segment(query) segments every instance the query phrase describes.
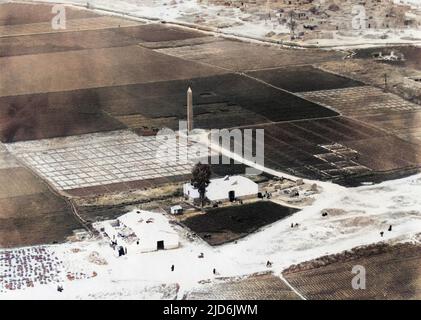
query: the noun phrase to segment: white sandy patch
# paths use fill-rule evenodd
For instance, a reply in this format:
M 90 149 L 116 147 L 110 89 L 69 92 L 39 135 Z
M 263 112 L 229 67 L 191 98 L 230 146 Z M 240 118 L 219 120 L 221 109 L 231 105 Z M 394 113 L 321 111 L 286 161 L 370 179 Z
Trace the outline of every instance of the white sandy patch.
M 181 245 L 179 249 L 140 254 L 128 252 L 127 256 L 117 258 L 109 246 L 105 241 L 95 240 L 79 243 L 58 245 L 48 247 L 62 260 L 66 270 L 89 276 L 78 280 L 70 280 L 64 277 L 61 283 L 65 290 L 61 293 L 57 292 L 56 284 L 40 285 L 23 290 L 5 291 L 0 294 L 0 298 L 80 299 L 125 298 L 147 299 L 152 298 L 181 298 L 184 292 L 198 286 L 198 281 L 214 278 L 212 270 L 216 269 L 219 276 L 238 276 L 266 270 L 266 260 L 273 261 L 273 270 L 278 273 L 289 265 L 363 245 L 374 243 L 384 240 L 393 242 L 414 241 L 416 234 L 421 232 L 421 183 L 421 174 L 412 177 L 383 183 L 375 186 L 367 186 L 356 188 L 346 188 L 326 183 L 322 184 L 324 190 L 313 206 L 269 226 L 237 242 L 216 247 L 212 247 L 198 239 L 194 241 L 188 240 L 184 229 L 176 227 L 181 237 Z M 327 208 L 343 209 L 325 217 L 321 217 L 321 211 Z M 107 264 L 96 263 L 88 257 L 94 252 Z M 298 223 L 299 227 L 291 228 L 291 223 Z M 174 286 L 179 286 L 180 290 L 177 296 Z M 389 225 L 393 225 L 393 231 L 387 232 Z M 205 257 L 199 260 L 198 255 L 203 252 Z M 384 238 L 380 237 L 380 230 L 385 232 Z M 171 273 L 171 265 L 175 265 L 175 270 Z
M 90 9 L 107 11 L 111 14 L 127 15 L 133 18 L 148 19 L 184 24 L 209 28 L 215 32 L 237 37 L 259 40 L 274 40 L 273 35 L 284 35 L 289 33 L 289 27 L 285 24 L 279 24 L 276 18 L 270 19 L 266 18 L 262 9 L 258 14 L 244 12 L 237 8 L 213 5 L 206 5 L 195 0 L 91 0 L 61 0 L 62 3 L 86 7 L 87 2 Z M 311 45 L 327 47 L 344 48 L 368 47 L 380 45 L 406 43 L 421 44 L 421 30 L 412 29 L 386 30 L 379 30 L 367 29 L 360 34 L 356 33 L 349 36 L 342 36 L 336 31 L 332 39 L 318 39 L 302 41 L 290 41 L 303 45 Z M 47 2 L 54 3 L 58 0 L 35 0 L 26 2 Z M 416 0 L 401 0 L 410 1 L 413 6 L 421 4 Z M 389 36 L 385 39 L 379 37 L 385 34 Z

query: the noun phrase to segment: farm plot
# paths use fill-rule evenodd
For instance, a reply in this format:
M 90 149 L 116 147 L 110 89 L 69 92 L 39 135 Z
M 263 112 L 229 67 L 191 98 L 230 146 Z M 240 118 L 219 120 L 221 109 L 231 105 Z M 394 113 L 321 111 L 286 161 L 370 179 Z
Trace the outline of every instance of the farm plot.
M 114 107 L 119 110 L 131 103 L 152 111 L 157 106 L 139 98 L 135 93 L 136 87 L 131 87 L 131 91 L 123 86 L 112 87 L 120 83 L 157 81 L 172 78 L 187 78 L 220 72 L 213 69 L 163 56 L 148 50 L 133 46 L 128 47 L 78 51 L 4 58 L 0 59 L 0 65 L 4 64 L 5 72 L 12 72 L 15 76 L 1 77 L 0 82 L 5 85 L 3 94 L 9 96 L 0 98 L 0 137 L 3 142 L 9 142 L 39 139 L 121 129 L 131 126 L 135 128 L 141 127 L 142 121 L 138 121 L 130 112 L 121 118 L 122 122 L 107 115 L 100 108 L 108 103 L 114 103 Z M 203 121 L 199 116 L 198 123 L 210 121 L 207 112 L 218 113 L 223 106 L 209 106 L 203 113 Z M 238 109 L 226 113 L 225 122 L 237 124 L 236 113 Z M 70 91 L 69 89 L 103 86 L 107 84 L 106 88 Z M 186 83 L 178 95 L 184 95 L 183 103 L 178 108 L 184 110 Z M 240 119 L 253 119 L 252 115 L 246 109 Z M 8 59 L 24 59 L 19 63 L 19 67 Z M 29 63 L 33 72 L 29 73 L 25 72 Z M 40 93 L 34 94 L 20 94 L 28 91 Z M 42 91 L 57 91 L 65 90 L 65 92 L 44 92 Z M 15 65 L 19 70 L 12 71 Z M 13 84 L 15 80 L 19 85 Z
M 7 38 L 25 37 L 32 36 L 35 38 L 39 35 L 46 34 L 67 33 L 75 31 L 88 30 L 99 30 L 97 29 L 124 27 L 138 25 L 139 23 L 126 20 L 116 17 L 95 17 L 91 18 L 75 19 L 66 21 L 66 29 L 54 30 L 52 27 L 51 21 L 47 22 L 28 24 L 10 25 L 0 26 L 0 40 L 7 42 Z
M 151 119 L 162 119 L 166 120 L 165 124 L 172 128 L 178 119 L 186 119 L 186 88 L 190 86 L 193 91 L 195 126 L 201 128 L 223 128 L 279 121 L 327 117 L 337 115 L 335 112 L 316 104 L 307 101 L 295 96 L 270 87 L 247 77 L 233 74 L 225 74 L 216 76 L 155 83 L 139 84 L 116 88 L 110 93 L 102 89 L 96 90 L 94 96 L 107 97 L 100 100 L 105 111 L 129 125 L 127 117 L 139 115 L 144 117 L 143 121 L 144 125 Z
M 170 26 L 153 23 L 137 27 L 121 29 L 119 33 L 122 36 L 128 36 L 132 38 L 139 39 L 139 42 L 162 42 L 177 41 L 191 39 L 201 38 L 207 36 L 204 33 L 181 27 Z
M 409 168 L 418 168 L 421 157 L 418 145 L 411 144 L 385 132 L 351 119 L 337 117 L 317 120 L 308 120 L 285 123 L 281 123 L 256 127 L 265 130 L 265 166 L 306 178 L 330 180 L 346 184 L 353 184 L 353 178 L 364 177 L 369 180 L 374 179 L 373 175 L 379 176 L 395 172 L 406 175 Z
M 174 38 L 170 40 L 166 38 L 161 39 L 161 41 L 144 41 L 139 43 L 139 45 L 146 48 L 155 50 L 169 48 L 189 46 L 194 46 L 218 41 L 222 41 L 221 39 L 213 36 L 208 35 L 204 35 L 199 37 L 185 38 L 184 39 L 180 38 Z
M 168 56 L 137 46 L 125 46 L 127 47 L 107 48 L 62 52 L 31 55 L 8 57 L 0 59 L 0 68 L 5 76 L 0 78 L 0 96 L 10 96 L 36 93 L 66 91 L 87 88 L 111 86 L 129 84 L 181 79 L 187 79 L 224 73 L 223 70 Z M 31 73 L 25 72 L 30 69 Z
M 0 170 L 0 199 L 12 197 L 17 196 L 22 196 L 30 194 L 34 194 L 39 192 L 43 192 L 48 190 L 45 186 L 39 183 L 29 171 L 21 167 L 17 167 L 12 169 L 6 169 Z M 21 183 L 24 181 L 25 183 Z
M 300 95 L 307 99 L 330 107 L 344 115 L 356 117 L 365 117 L 377 115 L 387 115 L 395 113 L 400 113 L 420 111 L 421 107 L 418 105 L 407 101 L 394 94 L 384 92 L 381 89 L 369 86 L 361 86 L 359 87 L 316 91 L 299 93 Z
M 355 250 L 334 256 L 324 257 L 289 268 L 283 273 L 288 282 L 299 292 L 308 299 L 324 300 L 329 299 L 379 299 L 383 300 L 388 299 L 392 300 L 403 299 L 421 299 L 421 251 L 419 246 L 406 244 L 385 248 L 381 245 L 371 248 Z M 352 272 L 353 267 L 358 265 L 366 268 L 366 290 L 355 290 L 352 286 L 352 281 L 356 274 Z
M 255 125 L 271 122 L 334 116 L 335 112 L 316 104 L 265 85 L 247 77 L 231 74 L 217 76 L 194 78 L 187 80 L 178 80 L 75 90 L 71 91 L 42 93 L 0 98 L 0 127 L 3 141 L 8 142 L 46 138 L 120 129 L 127 127 L 139 130 L 142 135 L 144 131 L 166 127 L 178 130 L 179 120 L 186 120 L 186 90 L 190 85 L 193 90 L 195 127 L 208 129 Z
M 126 28 L 122 26 L 119 28 L 115 28 L 113 23 L 105 20 L 100 28 L 98 18 L 97 17 L 96 22 L 95 30 L 77 30 L 70 32 L 68 28 L 66 32 L 31 34 L 16 36 L 0 37 L 0 57 L 47 53 L 51 52 L 70 51 L 89 49 L 113 47 L 120 47 L 128 45 L 133 45 L 138 43 L 138 39 L 125 35 L 120 31 Z
M 211 245 L 218 245 L 239 239 L 255 231 L 264 226 L 286 217 L 298 211 L 297 209 L 288 208 L 269 201 L 260 201 L 242 205 L 237 205 L 207 210 L 205 214 L 197 215 L 183 220 L 182 223 L 188 227 L 194 232 Z
M 27 170 L 21 167 L 14 167 L 0 170 L 0 206 L 1 210 L 0 215 L 0 247 L 10 247 L 49 243 L 61 241 L 65 240 L 67 236 L 71 235 L 72 231 L 80 227 L 71 210 L 67 203 L 57 195 L 51 192 L 47 185 L 42 182 Z
M 312 64 L 332 60 L 341 59 L 342 54 L 334 51 L 313 50 L 313 49 L 304 50 L 284 49 L 272 46 L 267 46 L 237 41 L 224 40 L 200 44 L 170 48 L 158 49 L 157 51 L 170 55 L 193 61 L 198 61 L 235 71 L 257 70 L 283 66 L 305 64 Z
M 363 85 L 362 83 L 351 79 L 326 72 L 311 66 L 297 66 L 293 67 L 288 67 L 250 72 L 250 76 L 257 78 L 277 87 L 293 92 L 315 91 L 353 87 L 358 87 Z
M 358 117 L 358 119 L 365 122 L 370 123 L 378 127 L 392 132 L 399 137 L 409 142 L 421 143 L 421 111 L 413 111 L 409 110 L 406 112 L 400 112 L 378 115 L 370 115 Z
M 257 123 L 266 123 L 270 121 L 262 116 L 235 104 L 231 105 L 229 102 L 224 101 L 219 103 L 197 104 L 194 107 L 194 127 L 203 129 L 226 128 L 241 126 L 253 125 Z M 116 115 L 115 118 L 128 127 L 134 129 L 141 135 L 147 134 L 153 130 L 164 128 L 169 128 L 173 130 L 178 130 L 180 125 L 180 120 L 187 120 L 186 107 L 182 108 L 183 102 L 177 103 L 173 101 L 172 109 L 162 110 L 158 108 L 154 110 L 149 107 L 156 104 L 147 102 L 142 105 L 136 105 L 135 107 L 144 111 L 150 116 L 145 116 L 139 113 L 128 115 Z M 155 113 L 168 112 L 169 116 L 157 116 L 151 115 L 151 111 Z M 183 95 L 179 95 L 180 100 Z M 160 97 L 158 99 L 162 99 L 166 97 Z
M 216 283 L 202 285 L 200 288 L 194 290 L 187 295 L 187 300 L 298 300 L 301 298 L 295 293 L 278 277 L 271 274 L 257 274 L 245 278 L 237 279 L 222 279 Z
M 0 26 L 9 25 L 27 24 L 45 22 L 51 22 L 51 18 L 55 16 L 52 12 L 52 5 L 42 4 L 12 3 L 4 3 L 0 5 Z M 87 10 L 81 10 L 69 7 L 66 7 L 66 18 L 70 20 L 75 19 L 98 17 L 98 14 Z
M 191 174 L 179 174 L 175 171 L 173 176 L 168 176 L 156 178 L 152 178 L 146 179 L 141 177 L 142 180 L 127 181 L 123 182 L 118 182 L 110 183 L 106 181 L 102 182 L 105 184 L 88 187 L 81 187 L 69 190 L 65 190 L 67 194 L 73 197 L 91 197 L 100 195 L 104 195 L 113 193 L 114 194 L 122 192 L 126 192 L 132 190 L 146 190 L 152 188 L 161 187 L 166 185 L 170 185 L 180 183 L 185 183 L 191 179 Z M 188 170 L 183 171 L 187 172 Z
M 60 105 L 56 104 L 53 98 L 50 98 L 49 94 L 38 94 L 36 95 L 29 95 L 9 97 L 0 97 L 0 138 L 2 142 L 12 142 L 82 134 L 101 131 L 108 131 L 126 128 L 124 124 L 106 114 L 93 106 L 88 105 L 85 110 L 82 106 L 67 101 Z
M 97 134 L 90 134 L 76 137 L 60 138 L 17 143 L 8 145 L 9 150 L 33 169 L 42 177 L 50 182 L 56 189 L 70 191 L 75 189 L 77 194 L 83 195 L 83 188 L 89 194 L 94 192 L 101 193 L 112 191 L 119 191 L 144 188 L 156 185 L 186 180 L 186 176 L 190 174 L 194 159 L 186 157 L 187 145 L 182 141 L 173 145 L 168 145 L 168 149 L 161 150 L 161 141 L 155 137 L 142 137 L 127 131 L 112 132 Z
M 377 140 L 377 148 L 389 149 L 389 152 L 396 157 L 392 162 L 401 162 L 401 166 L 409 165 L 407 161 L 418 164 L 421 160 L 419 156 L 420 149 L 421 125 L 421 107 L 418 105 L 405 100 L 393 94 L 385 92 L 377 88 L 366 86 L 362 87 L 318 91 L 301 93 L 302 96 L 317 103 L 328 106 L 341 113 L 384 130 L 394 135 L 384 140 Z M 372 160 L 372 166 L 388 170 L 395 166 L 386 159 L 373 159 Z M 351 142 L 350 147 L 356 146 L 358 143 Z M 362 140 L 359 148 L 364 148 Z M 372 144 L 367 144 L 371 147 Z
M 15 30 L 5 30 L 2 33 L 0 28 L 0 34 L 9 33 L 8 37 L 0 37 L 0 57 L 34 54 L 53 52 L 67 51 L 128 46 L 137 44 L 144 41 L 175 41 L 172 39 L 190 39 L 190 37 L 199 37 L 203 36 L 202 34 L 166 26 L 154 24 L 148 25 L 138 25 L 139 23 L 126 20 L 109 17 L 99 17 L 81 20 L 71 20 L 67 25 L 65 32 L 57 32 L 53 33 L 50 25 L 37 25 L 38 28 L 44 28 L 50 33 L 41 33 L 33 34 L 34 29 L 30 35 L 22 35 L 29 26 L 25 25 Z M 12 31 L 21 36 L 10 36 Z

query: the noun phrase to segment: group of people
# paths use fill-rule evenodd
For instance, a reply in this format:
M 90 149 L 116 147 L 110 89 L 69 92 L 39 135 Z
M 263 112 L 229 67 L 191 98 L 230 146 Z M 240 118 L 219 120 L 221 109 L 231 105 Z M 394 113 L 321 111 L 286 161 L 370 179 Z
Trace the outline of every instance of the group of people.
M 264 194 L 263 192 L 263 194 L 259 192 L 258 196 L 263 199 L 265 198 L 270 199 L 272 197 L 272 193 L 270 193 L 267 191 L 266 190 Z
M 388 229 L 389 232 L 393 231 L 392 230 L 392 225 L 390 225 Z M 381 231 L 380 234 L 382 238 L 384 235 L 384 231 Z
M 175 268 L 175 267 L 174 263 L 171 267 L 171 272 L 174 272 Z M 216 275 L 217 273 L 216 269 L 214 267 L 213 269 L 213 274 Z

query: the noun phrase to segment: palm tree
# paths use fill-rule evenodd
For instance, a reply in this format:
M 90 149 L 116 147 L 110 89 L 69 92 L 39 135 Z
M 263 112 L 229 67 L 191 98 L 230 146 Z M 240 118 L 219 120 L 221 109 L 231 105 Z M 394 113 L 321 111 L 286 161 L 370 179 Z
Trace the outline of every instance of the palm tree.
M 201 202 L 201 206 L 203 207 L 205 199 L 206 191 L 206 189 L 210 183 L 211 171 L 210 165 L 206 164 L 202 164 L 201 162 L 198 162 L 194 167 L 192 170 L 192 175 L 191 184 L 194 188 L 198 190 Z

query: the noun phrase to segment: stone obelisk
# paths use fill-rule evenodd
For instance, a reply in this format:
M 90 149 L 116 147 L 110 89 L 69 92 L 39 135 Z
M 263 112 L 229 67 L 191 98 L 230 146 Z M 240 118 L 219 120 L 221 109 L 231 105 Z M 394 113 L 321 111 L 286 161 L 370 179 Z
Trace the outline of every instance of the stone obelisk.
M 193 100 L 192 91 L 190 87 L 189 87 L 187 91 L 187 128 L 189 132 L 193 130 Z

